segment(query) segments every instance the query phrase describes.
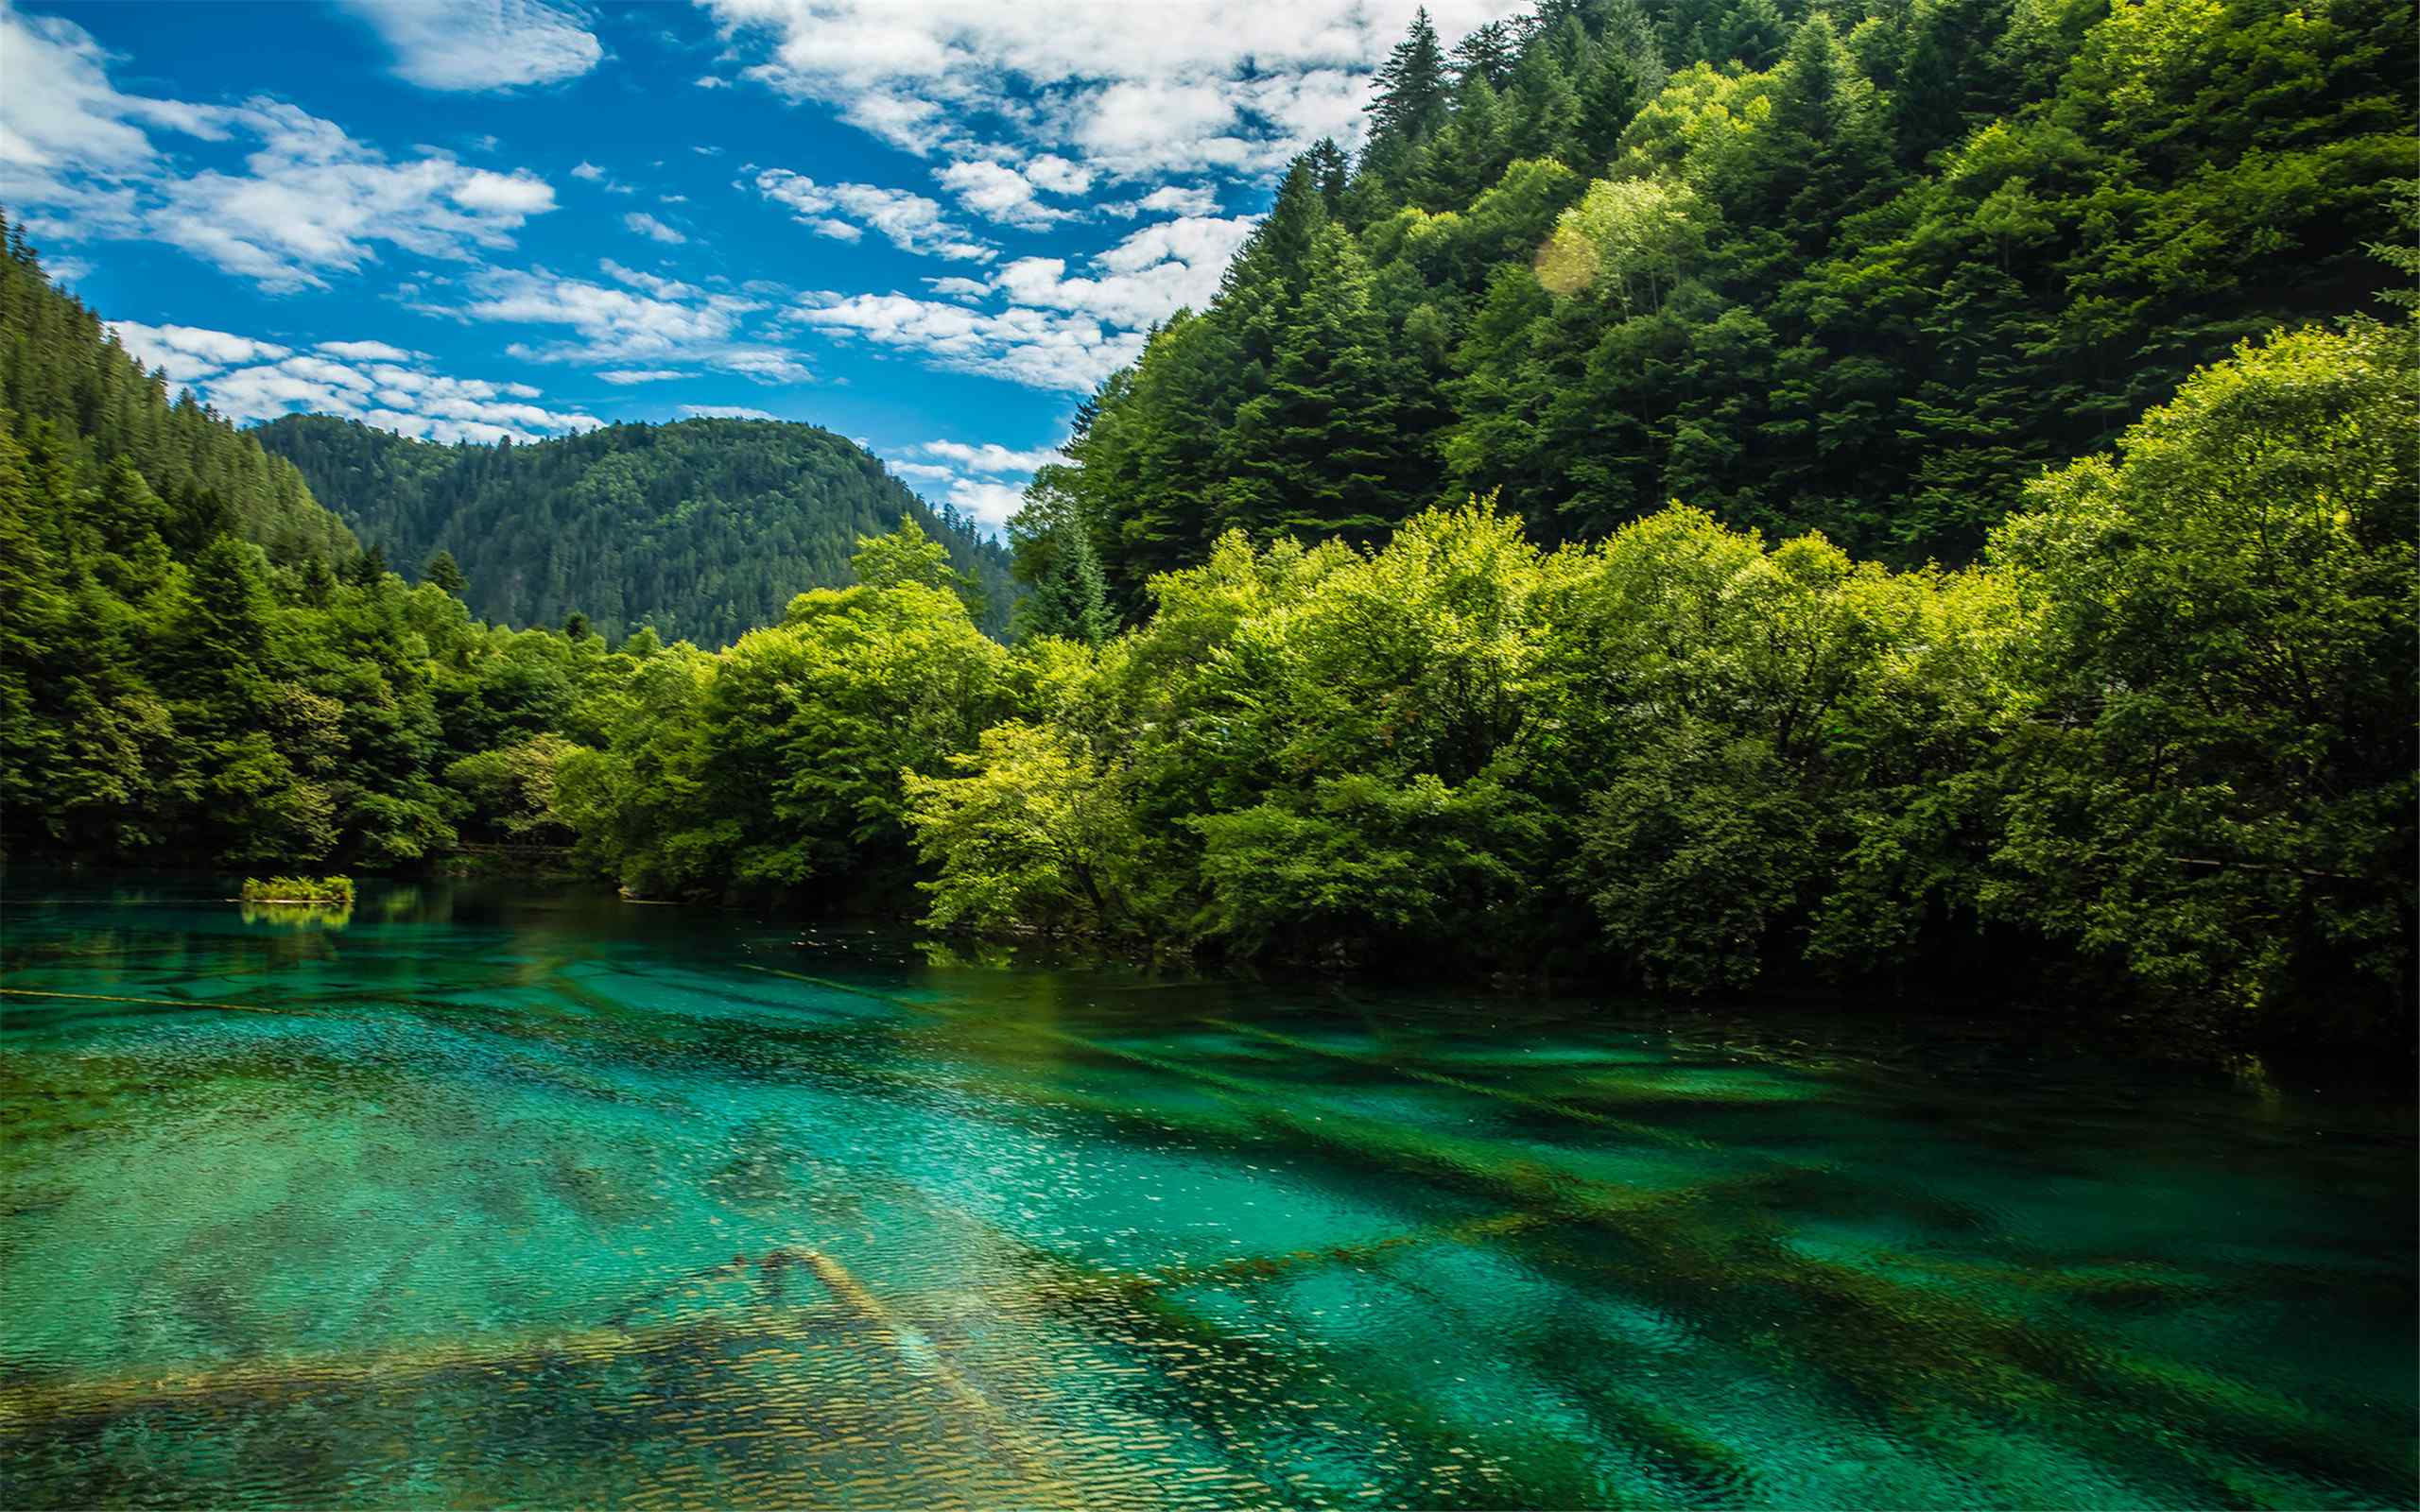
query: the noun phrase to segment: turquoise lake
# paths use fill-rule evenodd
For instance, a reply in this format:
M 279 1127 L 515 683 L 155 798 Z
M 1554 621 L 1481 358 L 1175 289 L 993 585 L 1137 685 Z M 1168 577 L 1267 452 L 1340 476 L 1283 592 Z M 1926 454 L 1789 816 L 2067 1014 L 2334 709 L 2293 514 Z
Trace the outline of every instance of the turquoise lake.
M 2415 1147 L 2411 1108 L 2243 1072 L 2161 1070 L 1806 1003 L 1696 1013 L 1649 1004 L 1023 966 L 886 932 L 800 925 L 506 884 L 369 885 L 349 911 L 243 908 L 205 886 L 11 879 L 0 1026 L 0 1503 L 10 1506 L 2157 1507 L 2412 1506 L 2415 1500 Z

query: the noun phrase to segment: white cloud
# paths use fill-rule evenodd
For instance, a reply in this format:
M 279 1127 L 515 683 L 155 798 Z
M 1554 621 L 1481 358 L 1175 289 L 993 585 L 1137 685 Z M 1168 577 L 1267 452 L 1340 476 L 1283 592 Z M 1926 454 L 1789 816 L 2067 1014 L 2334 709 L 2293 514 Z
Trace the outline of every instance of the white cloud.
M 792 97 L 838 107 L 849 121 L 910 152 L 986 157 L 980 143 L 1012 138 L 1033 152 L 1065 148 L 1088 169 L 1117 179 L 1215 168 L 1249 175 L 1268 171 L 1322 134 L 1356 135 L 1366 76 L 1402 37 L 1419 0 L 1232 0 L 1201 5 L 1136 5 L 1128 0 L 1068 0 L 1048 6 L 1002 4 L 999 0 L 703 0 L 735 46 L 763 49 L 745 76 Z M 1427 9 L 1448 40 L 1521 8 L 1521 0 L 1436 0 Z
M 0 4 L 0 58 L 6 64 L 6 89 L 0 89 L 0 183 L 10 199 L 20 204 L 34 202 L 26 190 L 43 179 L 43 170 L 80 167 L 98 172 L 132 172 L 147 169 L 157 156 L 145 126 L 161 126 L 216 139 L 225 134 L 226 108 L 190 106 L 120 94 L 107 77 L 108 55 L 82 27 L 64 18 L 25 14 Z
M 937 171 L 935 177 L 966 210 L 994 222 L 1035 231 L 1073 216 L 1072 211 L 1043 204 L 1038 198 L 1039 184 L 1026 171 L 1000 162 L 975 160 L 952 163 Z
M 1229 260 L 1251 233 L 1253 218 L 1187 216 L 1141 228 L 1090 260 L 1094 274 L 1070 278 L 1063 259 L 1032 257 L 1015 260 L 999 269 L 992 285 L 1018 304 L 1088 314 L 1116 326 L 1137 328 L 1159 323 L 1183 307 L 1202 308 L 1216 293 Z
M 859 183 L 823 184 L 785 168 L 760 170 L 753 181 L 761 194 L 790 208 L 796 217 L 823 235 L 854 241 L 865 227 L 878 232 L 903 251 L 958 261 L 985 261 L 996 251 L 944 217 L 937 201 L 902 190 Z
M 1062 195 L 1080 195 L 1091 189 L 1095 177 L 1093 171 L 1058 155 L 1046 153 L 1024 164 L 1023 170 L 1027 179 L 1043 191 Z
M 371 25 L 395 53 L 395 73 L 422 88 L 450 92 L 487 91 L 556 82 L 586 74 L 603 59 L 603 49 L 575 11 L 536 0 L 452 0 L 443 6 L 427 0 L 345 0 L 345 6 Z
M 895 461 L 889 464 L 890 471 L 904 477 L 925 481 L 945 483 L 955 481 L 957 474 L 951 467 L 933 464 Z
M 692 418 L 717 418 L 762 421 L 773 421 L 781 418 L 761 409 L 740 406 L 685 404 L 681 406 L 682 413 Z
M 289 348 L 213 330 L 178 325 L 154 326 L 124 320 L 111 322 L 122 345 L 147 369 L 164 368 L 171 381 L 182 384 L 233 364 L 271 361 L 291 355 Z
M 61 18 L 26 17 L 0 3 L 0 57 L 7 70 L 0 90 L 0 195 L 47 237 L 154 237 L 275 291 L 325 285 L 325 273 L 356 269 L 389 249 L 452 261 L 509 246 L 527 218 L 554 209 L 552 187 L 526 170 L 504 173 L 466 166 L 445 152 L 420 147 L 416 158 L 395 162 L 329 122 L 284 103 L 257 96 L 239 106 L 199 105 L 124 94 L 107 77 L 108 57 L 83 29 Z M 182 172 L 152 140 L 153 128 L 218 142 L 242 136 L 258 143 L 239 172 Z
M 328 341 L 317 343 L 317 350 L 346 360 L 400 363 L 411 361 L 414 354 L 386 343 L 375 341 Z
M 941 440 L 919 443 L 911 449 L 925 455 L 947 458 L 968 472 L 992 475 L 1031 473 L 1041 467 L 1068 461 L 1064 454 L 1055 449 L 1016 452 L 993 442 L 975 445 Z
M 945 297 L 964 301 L 978 301 L 991 292 L 991 284 L 983 281 L 955 276 L 924 279 L 924 283 L 935 292 Z
M 996 314 L 897 294 L 844 296 L 827 293 L 813 296 L 791 314 L 794 319 L 832 336 L 912 352 L 939 367 L 993 376 L 1029 387 L 1085 392 L 1138 354 L 1143 338 L 1137 334 L 1106 331 L 1094 319 L 1018 307 Z
M 455 202 L 467 209 L 521 216 L 548 213 L 555 208 L 553 188 L 524 169 L 509 175 L 475 169 L 468 178 L 453 187 L 450 194 Z
M 668 363 L 695 364 L 768 382 L 803 383 L 812 376 L 790 348 L 748 333 L 746 318 L 767 308 L 759 300 L 711 291 L 606 262 L 602 266 L 621 287 L 535 270 L 482 269 L 468 281 L 474 298 L 458 307 L 423 305 L 424 312 L 473 321 L 566 327 L 570 337 L 535 347 L 517 342 L 506 352 L 527 360 L 613 365 L 617 372 L 669 371 Z
M 1146 214 L 1161 214 L 1192 216 L 1215 215 L 1220 207 L 1220 199 L 1217 192 L 1205 186 L 1182 186 L 1170 184 L 1163 186 L 1137 199 L 1108 203 L 1098 207 L 1108 214 L 1128 220 Z
M 596 181 L 607 178 L 607 170 L 594 163 L 584 160 L 571 170 L 571 177 L 587 181 Z
M 628 386 L 686 378 L 695 375 L 689 371 L 674 369 L 625 369 L 602 370 L 595 375 L 604 382 L 616 386 Z
M 1022 506 L 1023 488 L 997 483 L 960 479 L 952 482 L 947 494 L 948 503 L 996 532 Z
M 632 232 L 663 243 L 674 245 L 684 244 L 688 239 L 686 235 L 649 214 L 642 213 L 630 213 L 623 217 L 625 226 Z
M 597 427 L 602 421 L 585 413 L 554 411 L 528 402 L 542 397 L 540 390 L 524 384 L 463 379 L 402 365 L 410 355 L 375 340 L 320 342 L 318 351 L 354 357 L 345 363 L 234 334 L 193 327 L 114 322 L 121 342 L 147 366 L 166 367 L 172 381 L 190 387 L 227 418 L 239 423 L 299 412 L 333 413 L 403 434 L 445 441 L 528 440 Z
M 551 188 L 526 172 L 507 175 L 465 167 L 443 154 L 398 163 L 349 137 L 339 127 L 282 103 L 256 98 L 246 107 L 247 125 L 265 139 L 240 177 L 211 170 L 158 183 L 159 203 L 145 216 L 149 233 L 276 291 L 326 284 L 321 271 L 352 271 L 376 258 L 378 242 L 434 259 L 468 260 L 476 249 L 505 249 L 528 216 L 554 209 Z

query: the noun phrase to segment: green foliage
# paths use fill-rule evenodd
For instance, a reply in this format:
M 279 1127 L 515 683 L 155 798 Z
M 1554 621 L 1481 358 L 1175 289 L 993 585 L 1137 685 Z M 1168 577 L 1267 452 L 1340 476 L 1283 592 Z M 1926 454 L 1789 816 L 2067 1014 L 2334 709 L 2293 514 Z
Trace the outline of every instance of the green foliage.
M 542 733 L 519 744 L 465 757 L 445 767 L 445 782 L 470 804 L 469 827 L 517 843 L 563 844 L 571 839 L 571 825 L 557 806 L 558 773 L 564 760 L 581 752 L 584 748 L 553 733 Z
M 1898 564 L 1971 562 L 2035 472 L 2111 445 L 2125 423 L 2238 341 L 2281 323 L 2360 312 L 2407 296 L 2409 240 L 2394 203 L 2418 154 L 2407 96 L 2420 33 L 2409 4 L 2359 0 L 2311 10 L 2274 0 L 2152 0 L 2109 8 L 2067 0 L 1937 0 L 1811 14 L 1765 0 L 1685 0 L 1649 15 L 1628 2 L 1556 8 L 1475 37 L 1450 72 L 1434 29 L 1418 21 L 1374 86 L 1370 140 L 1349 182 L 1324 197 L 1304 164 L 1209 307 L 1177 318 L 1093 397 L 1054 485 L 1092 538 L 1115 609 L 1131 624 L 1147 612 L 1151 576 L 1203 560 L 1223 529 L 1373 540 L 1443 497 L 1495 493 L 1542 542 L 1599 540 L 1677 498 L 1779 538 L 1817 529 L 1847 549 Z
M 275 877 L 266 880 L 248 878 L 241 885 L 241 900 L 247 902 L 321 902 L 349 905 L 354 901 L 355 884 L 350 876 L 337 875 L 324 877 Z
M 1126 921 L 1133 896 L 1148 889 L 1140 868 L 1141 840 L 1122 774 L 1097 761 L 1080 734 L 1013 721 L 984 730 L 975 752 L 952 757 L 951 767 L 964 775 L 939 778 L 908 770 L 902 775 L 919 853 L 935 876 L 920 885 L 932 900 L 926 920 L 935 926 L 1017 927 L 1098 934 L 1114 933 Z
M 2420 747 L 2414 738 L 2414 630 L 2420 588 L 2412 502 L 2420 491 L 2420 351 L 2411 325 L 2358 324 L 2342 336 L 2309 330 L 2244 348 L 2125 433 L 2118 458 L 2091 457 L 2032 485 L 2030 509 L 1996 533 L 1992 551 L 2026 597 L 2031 622 L 2025 715 L 2002 757 L 2008 818 L 1986 901 L 2123 968 L 2205 1015 L 2256 1022 L 2318 1002 L 2353 1020 L 2409 1002 Z
M 601 644 L 483 627 L 441 586 L 407 587 L 313 501 L 292 468 L 187 399 L 172 404 L 80 305 L 48 285 L 30 249 L 14 235 L 0 265 L 0 375 L 10 400 L 0 415 L 0 829 L 13 853 L 304 866 L 341 856 L 375 868 L 417 865 L 452 848 L 461 798 L 439 781 L 448 766 L 561 729 L 589 685 L 616 675 Z M 475 816 L 485 826 L 532 812 L 496 808 Z
M 795 597 L 782 625 L 754 631 L 711 657 L 683 643 L 653 652 L 592 713 L 599 748 L 564 754 L 557 773 L 556 807 L 578 833 L 580 857 L 639 893 L 790 892 L 831 898 L 849 890 L 904 889 L 911 863 L 904 775 L 939 776 L 1008 710 L 1007 654 L 978 630 L 959 595 L 897 567 L 932 560 L 905 531 L 868 554 L 868 572 L 888 585 L 813 591 Z
M 2080 972 L 2110 1000 L 2183 1032 L 2271 1038 L 2317 1022 L 2345 1040 L 2393 1037 L 2409 1024 L 2419 761 L 2412 726 L 2420 581 L 2410 500 L 2420 494 L 2413 330 L 2359 323 L 2278 336 L 2199 375 L 2123 438 L 2123 459 L 2089 458 L 2039 482 L 1978 569 L 1893 571 L 1808 534 L 1773 543 L 1694 508 L 1669 507 L 1592 543 L 1542 551 L 1513 516 L 1484 504 L 1413 516 L 1382 549 L 1226 536 L 1198 567 L 1153 578 L 1151 615 L 1098 648 L 1037 639 L 1011 668 L 1023 713 L 908 787 L 935 923 L 1096 931 L 1239 955 L 1609 971 L 1675 991 L 1737 991 L 1783 970 L 1851 979 L 1967 981 L 1979 967 L 2006 989 L 2071 990 Z
M 1005 554 L 951 507 L 930 508 L 853 441 L 807 424 L 716 419 L 615 426 L 523 446 L 448 446 L 404 438 L 356 422 L 318 415 L 282 418 L 252 432 L 270 452 L 291 460 L 318 496 L 401 561 L 430 561 L 442 552 L 468 582 L 459 592 L 480 618 L 521 626 L 558 626 L 576 611 L 611 641 L 651 624 L 666 636 L 719 646 L 773 619 L 798 591 L 848 585 L 856 541 L 911 517 L 993 600 L 981 623 L 995 632 L 1005 627 L 1011 604 Z

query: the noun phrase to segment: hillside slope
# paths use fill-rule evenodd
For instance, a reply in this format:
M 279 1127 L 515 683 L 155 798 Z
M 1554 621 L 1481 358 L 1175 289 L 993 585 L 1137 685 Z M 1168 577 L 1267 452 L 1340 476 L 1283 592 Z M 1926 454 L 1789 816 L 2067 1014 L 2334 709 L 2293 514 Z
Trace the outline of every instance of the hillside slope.
M 551 626 L 580 610 L 610 639 L 648 624 L 665 636 L 718 647 L 754 626 L 779 621 L 788 598 L 806 589 L 847 585 L 858 537 L 892 530 L 903 513 L 911 515 L 990 595 L 987 629 L 1004 626 L 1011 597 L 1005 554 L 953 510 L 933 511 L 859 446 L 824 429 L 792 422 L 704 419 L 660 425 L 631 423 L 538 443 L 451 446 L 408 438 L 332 416 L 287 416 L 254 432 L 268 450 L 293 461 L 319 498 L 415 576 L 436 551 L 450 551 L 467 579 L 463 596 L 480 617 L 521 626 Z
M 49 281 L 19 227 L 0 224 L 0 426 L 26 449 L 51 503 L 112 518 L 130 532 L 156 525 L 173 543 L 194 548 L 224 530 L 261 545 L 281 564 L 299 565 L 313 558 L 339 566 L 359 554 L 351 531 L 315 502 L 297 471 L 185 392 L 172 395 L 164 374 L 149 372 L 123 348 L 96 313 Z
M 1325 142 L 1298 161 L 1212 303 L 1163 324 L 1135 366 L 1108 379 L 1016 530 L 1027 576 L 1047 583 L 1078 525 L 1123 612 L 1139 617 L 1151 574 L 1203 561 L 1219 534 L 1373 541 L 1426 506 L 1493 494 L 1543 542 L 1599 539 L 1676 498 L 1768 533 L 1820 529 L 1836 542 L 1900 563 L 1967 561 L 2044 468 L 2100 450 L 2196 369 L 2274 327 L 2368 310 L 2396 280 L 2366 246 L 2407 243 L 2392 207 L 2415 154 L 2409 106 L 2414 11 L 2391 0 L 2348 0 L 2314 11 L 2278 0 L 1866 0 L 1841 8 L 1776 0 L 1544 0 L 1532 13 L 1448 45 L 1423 18 L 1379 75 L 1358 161 Z

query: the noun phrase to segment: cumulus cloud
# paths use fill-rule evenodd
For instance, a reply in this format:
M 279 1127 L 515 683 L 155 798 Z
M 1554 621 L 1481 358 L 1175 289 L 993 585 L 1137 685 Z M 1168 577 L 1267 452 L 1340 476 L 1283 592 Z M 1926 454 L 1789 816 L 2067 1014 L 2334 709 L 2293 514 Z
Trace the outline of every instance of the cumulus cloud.
M 527 440 L 595 428 L 603 422 L 584 413 L 551 410 L 534 403 L 542 392 L 525 384 L 459 378 L 429 370 L 398 348 L 375 341 L 320 342 L 317 352 L 352 357 L 344 362 L 239 335 L 200 328 L 120 321 L 113 327 L 122 344 L 147 366 L 164 368 L 173 381 L 192 388 L 221 414 L 239 423 L 303 411 L 335 414 L 402 434 L 445 442 Z
M 1219 198 L 1216 191 L 1204 186 L 1182 186 L 1170 184 L 1163 186 L 1136 199 L 1105 203 L 1099 207 L 1105 213 L 1126 220 L 1147 214 L 1155 214 L 1195 216 L 1215 215 L 1220 207 Z
M 1086 392 L 1140 352 L 1141 335 L 1106 330 L 1094 318 L 1023 307 L 994 313 L 894 293 L 886 295 L 815 294 L 792 312 L 792 319 L 833 337 L 911 353 L 938 367 L 993 376 L 1034 387 Z
M 1068 458 L 1057 449 L 1016 451 L 990 442 L 975 445 L 943 440 L 918 443 L 912 450 L 928 456 L 946 458 L 967 472 L 991 475 L 1029 474 L 1044 466 L 1066 462 Z
M 64 18 L 24 14 L 0 3 L 0 57 L 7 60 L 7 88 L 0 91 L 0 187 L 17 204 L 34 202 L 33 188 L 45 185 L 56 171 L 77 167 L 102 174 L 140 172 L 151 166 L 157 154 L 146 128 L 161 127 L 212 139 L 224 138 L 235 112 L 224 107 L 192 106 L 119 93 L 107 77 L 108 55 L 82 27 Z
M 34 213 L 34 230 L 48 236 L 154 237 L 275 291 L 326 285 L 326 273 L 354 270 L 389 249 L 453 261 L 509 246 L 527 218 L 554 210 L 553 189 L 532 173 L 473 168 L 434 148 L 400 162 L 292 105 L 258 96 L 239 106 L 198 105 L 125 94 L 108 77 L 108 57 L 83 29 L 61 18 L 26 17 L 0 4 L 0 54 L 8 62 L 7 87 L 0 90 L 0 199 Z M 244 138 L 256 144 L 240 172 L 181 172 L 151 136 L 158 129 L 216 142 Z
M 555 208 L 552 187 L 523 169 L 508 175 L 486 170 L 475 170 L 449 190 L 451 199 L 467 209 L 520 216 L 547 213 Z
M 717 418 L 765 421 L 779 420 L 777 416 L 761 409 L 743 406 L 685 404 L 680 406 L 682 414 L 694 418 Z
M 1044 180 L 1089 184 L 1090 175 L 1061 159 L 1046 160 L 1059 166 L 1036 177 L 1033 163 L 1022 168 L 996 161 L 974 160 L 952 163 L 937 171 L 935 177 L 964 209 L 988 220 L 1023 229 L 1037 230 L 1074 216 L 1074 211 L 1044 204 L 1038 197 L 1045 187 Z M 1065 193 L 1081 192 L 1062 188 L 1051 192 Z
M 771 168 L 758 172 L 753 182 L 762 195 L 789 208 L 796 218 L 823 235 L 852 242 L 871 228 L 904 251 L 957 261 L 984 261 L 995 256 L 995 249 L 947 219 L 935 200 L 902 190 L 854 182 L 824 184 L 786 169 Z
M 411 361 L 414 354 L 383 342 L 337 340 L 317 343 L 317 351 L 346 360 L 400 363 Z
M 601 180 L 607 177 L 607 171 L 598 165 L 584 160 L 570 171 L 573 178 L 588 181 Z
M 116 321 L 112 325 L 121 344 L 147 369 L 163 369 L 172 382 L 182 384 L 233 365 L 271 361 L 291 356 L 291 348 L 213 330 L 173 324 L 154 326 L 133 321 Z
M 946 498 L 951 505 L 995 532 L 1004 525 L 1021 506 L 1023 490 L 1020 487 L 987 481 L 957 479 L 948 487 Z
M 533 176 L 467 168 L 443 154 L 398 163 L 349 137 L 339 127 L 280 102 L 255 98 L 247 108 L 247 126 L 264 138 L 241 176 L 207 171 L 157 184 L 158 202 L 145 217 L 150 234 L 275 290 L 325 285 L 324 271 L 352 271 L 376 257 L 379 243 L 437 259 L 468 260 L 484 249 L 507 249 L 527 217 L 554 209 L 552 190 Z
M 634 232 L 669 245 L 684 244 L 689 239 L 686 235 L 649 214 L 642 213 L 630 213 L 623 217 L 625 226 Z
M 344 7 L 370 24 L 393 52 L 396 75 L 423 88 L 447 92 L 481 92 L 557 82 L 589 73 L 603 58 L 602 46 L 575 11 L 538 0 L 456 0 L 441 6 L 426 0 L 343 0 Z
M 601 266 L 613 284 L 559 275 L 547 270 L 482 269 L 467 280 L 473 298 L 458 306 L 423 305 L 424 312 L 472 321 L 562 327 L 570 333 L 559 341 L 508 346 L 508 354 L 535 361 L 612 364 L 623 382 L 652 381 L 629 374 L 675 372 L 668 363 L 694 364 L 767 382 L 805 383 L 812 375 L 789 347 L 751 333 L 747 319 L 766 308 L 761 300 L 712 291 L 608 262 Z
M 793 98 L 835 106 L 854 124 L 910 152 L 979 158 L 986 141 L 1015 140 L 1033 150 L 1064 150 L 1090 170 L 1119 179 L 1214 167 L 1249 175 L 1267 171 L 1323 134 L 1350 140 L 1358 131 L 1360 94 L 1369 73 L 1402 37 L 1419 0 L 1230 0 L 1197 6 L 1133 5 L 1127 0 L 1077 0 L 1054 6 L 1002 5 L 995 0 L 702 0 L 735 44 L 760 49 L 744 76 Z M 1437 0 L 1427 9 L 1447 38 L 1521 9 L 1521 0 Z
M 992 285 L 1018 304 L 1088 314 L 1115 325 L 1136 328 L 1162 322 L 1182 307 L 1202 308 L 1218 289 L 1227 263 L 1251 233 L 1253 218 L 1189 216 L 1144 227 L 1091 259 L 1089 273 L 1070 277 L 1064 259 L 1037 257 L 1018 259 L 1000 268 Z
M 619 387 L 679 379 L 694 376 L 690 371 L 675 369 L 624 369 L 599 371 L 596 376 L 606 383 Z
M 1086 261 L 1084 272 L 1071 273 L 1065 259 L 1035 257 L 1011 260 L 985 282 L 959 277 L 927 279 L 929 288 L 956 302 L 899 294 L 820 292 L 794 309 L 788 318 L 829 336 L 907 352 L 933 365 L 1053 390 L 1088 391 L 1141 352 L 1144 329 L 1161 323 L 1182 307 L 1203 307 L 1216 292 L 1227 263 L 1256 224 L 1252 217 L 1187 216 L 1142 227 Z M 979 307 L 997 296 L 1007 306 L 995 312 Z

